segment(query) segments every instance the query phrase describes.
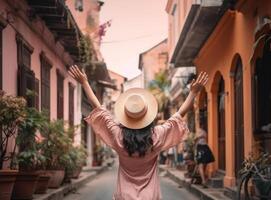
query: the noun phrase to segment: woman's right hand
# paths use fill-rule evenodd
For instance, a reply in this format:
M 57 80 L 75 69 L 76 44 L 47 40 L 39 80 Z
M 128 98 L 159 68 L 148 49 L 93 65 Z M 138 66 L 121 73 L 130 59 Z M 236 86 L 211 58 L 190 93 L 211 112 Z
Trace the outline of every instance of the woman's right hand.
M 84 71 L 82 71 L 77 67 L 79 66 L 74 65 L 70 67 L 69 71 L 68 71 L 71 76 L 81 84 L 87 83 L 88 81 L 87 75 L 86 75 Z

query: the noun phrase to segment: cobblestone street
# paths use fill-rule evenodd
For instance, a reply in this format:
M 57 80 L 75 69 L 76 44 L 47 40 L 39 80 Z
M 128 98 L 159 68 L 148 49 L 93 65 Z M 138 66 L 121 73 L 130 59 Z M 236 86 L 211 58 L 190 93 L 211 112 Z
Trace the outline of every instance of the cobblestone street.
M 79 190 L 72 194 L 68 195 L 65 199 L 66 200 L 108 200 L 112 199 L 112 196 L 116 183 L 117 168 L 114 166 L 113 168 L 101 174 L 94 180 L 90 182 L 83 187 Z M 161 186 L 163 198 L 165 200 L 196 200 L 199 199 L 184 189 L 182 188 L 178 188 L 178 185 L 166 177 L 161 176 Z

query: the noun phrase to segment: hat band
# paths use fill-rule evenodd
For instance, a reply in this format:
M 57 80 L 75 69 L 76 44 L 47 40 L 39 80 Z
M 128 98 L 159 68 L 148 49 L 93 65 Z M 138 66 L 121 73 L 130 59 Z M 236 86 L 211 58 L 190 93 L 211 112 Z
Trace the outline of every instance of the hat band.
M 145 105 L 143 109 L 139 112 L 135 113 L 136 112 L 130 112 L 124 105 L 125 114 L 129 117 L 134 119 L 138 119 L 141 118 L 147 113 L 148 107 Z

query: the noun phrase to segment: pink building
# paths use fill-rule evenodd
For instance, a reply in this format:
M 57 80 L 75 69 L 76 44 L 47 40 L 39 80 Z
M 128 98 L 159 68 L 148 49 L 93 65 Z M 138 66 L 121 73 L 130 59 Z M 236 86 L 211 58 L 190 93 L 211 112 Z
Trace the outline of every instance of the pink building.
M 114 105 L 119 96 L 123 91 L 123 86 L 127 78 L 117 73 L 112 71 L 113 70 L 108 70 L 110 78 L 111 78 L 112 82 L 115 87 L 109 88 L 106 89 L 106 93 L 104 95 L 104 103 L 107 107 L 113 114 L 114 109 Z
M 71 64 L 80 62 L 79 55 L 78 38 L 83 37 L 79 29 L 70 12 L 61 0 L 57 1 L 9 0 L 10 1 L 1 0 L 0 5 L 0 89 L 9 94 L 15 95 L 26 96 L 27 90 L 31 90 L 35 91 L 35 97 L 27 98 L 29 106 L 34 106 L 39 110 L 45 110 L 49 111 L 51 120 L 56 119 L 62 119 L 68 122 L 72 125 L 80 124 L 82 116 L 80 110 L 81 99 L 79 95 L 81 88 L 79 88 L 77 83 L 68 73 L 68 68 Z M 75 137 L 75 143 L 80 143 L 80 135 Z
M 142 75 L 144 88 L 147 88 L 150 81 L 154 79 L 156 73 L 163 69 L 167 69 L 168 57 L 168 48 L 167 39 L 166 39 L 161 42 L 150 49 L 144 52 L 139 55 L 139 68 L 142 72 Z
M 93 90 L 101 103 L 107 100 L 103 98 L 108 86 L 109 88 L 115 87 L 111 80 L 105 63 L 100 51 L 101 32 L 100 17 L 100 11 L 104 2 L 97 0 L 79 1 L 81 0 L 66 0 L 66 4 L 70 10 L 79 28 L 83 34 L 91 39 L 91 48 L 92 52 L 91 63 L 85 66 L 86 72 L 88 76 L 90 84 L 92 84 Z M 97 147 L 101 145 L 100 141 L 92 130 L 90 126 L 83 119 L 82 122 L 84 125 L 81 131 L 80 139 L 81 143 L 85 144 L 88 151 L 89 158 L 88 159 L 88 164 L 93 165 L 99 164 L 98 157 L 99 157 L 96 152 Z M 78 118 L 82 119 L 90 113 L 92 109 L 85 95 L 79 90 L 78 95 L 82 98 L 81 104 L 78 104 L 79 110 Z

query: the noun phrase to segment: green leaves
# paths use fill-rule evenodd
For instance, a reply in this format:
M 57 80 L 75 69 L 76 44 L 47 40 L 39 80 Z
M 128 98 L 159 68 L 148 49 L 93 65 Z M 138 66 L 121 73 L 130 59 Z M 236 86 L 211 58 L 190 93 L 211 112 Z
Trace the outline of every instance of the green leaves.
M 168 79 L 166 70 L 162 70 L 155 75 L 155 79 L 149 82 L 148 88 L 156 98 L 158 102 L 159 108 L 159 112 L 162 112 L 166 106 L 169 102 L 169 90 L 170 82 Z
M 2 138 L 0 142 L 0 169 L 2 168 L 3 164 L 3 162 L 9 160 L 13 157 L 14 153 L 15 152 L 8 153 L 7 149 L 10 138 L 14 136 L 16 133 L 18 126 L 24 121 L 26 117 L 25 113 L 26 103 L 25 99 L 21 97 L 15 97 L 11 95 L 6 95 L 4 92 L 0 91 L 0 124 L 2 131 Z M 15 146 L 11 147 L 11 148 L 15 150 Z

